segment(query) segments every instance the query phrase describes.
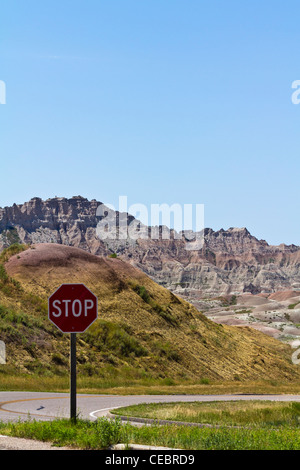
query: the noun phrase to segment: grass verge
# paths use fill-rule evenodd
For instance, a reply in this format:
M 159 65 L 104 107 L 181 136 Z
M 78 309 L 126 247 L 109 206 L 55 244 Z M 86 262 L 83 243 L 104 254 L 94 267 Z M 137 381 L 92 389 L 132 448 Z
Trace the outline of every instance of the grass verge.
M 203 428 L 179 426 L 170 425 L 166 426 L 159 426 L 155 426 L 136 428 L 131 427 L 129 430 L 129 440 L 131 439 L 136 443 L 172 447 L 187 450 L 300 450 L 300 429 L 265 429 L 263 428 L 253 429 L 213 428 Z
M 194 381 L 180 379 L 176 380 L 165 378 L 148 377 L 142 370 L 127 366 L 117 368 L 110 364 L 104 364 L 101 369 L 101 376 L 88 375 L 78 369 L 77 387 L 78 393 L 104 393 L 118 395 L 148 395 L 171 394 L 175 395 L 186 394 L 214 395 L 227 394 L 269 394 L 273 395 L 280 394 L 300 394 L 300 382 L 280 382 L 265 380 L 252 382 L 232 381 L 211 381 L 202 379 Z M 14 367 L 7 364 L 0 366 L 0 391 L 65 392 L 69 392 L 69 369 L 61 371 L 58 364 L 56 374 L 49 376 L 42 374 L 38 374 L 39 368 L 31 373 L 17 373 Z M 68 363 L 68 356 L 64 359 Z
M 30 421 L 12 423 L 0 423 L 0 433 L 15 437 L 39 440 L 45 442 L 50 442 L 56 446 L 70 447 L 82 449 L 98 450 L 107 448 L 122 441 L 123 442 L 126 437 L 125 429 L 119 420 L 111 421 L 103 418 L 94 422 L 83 420 L 77 420 L 75 424 L 66 419 L 58 419 L 50 422 Z
M 114 414 L 133 417 L 151 418 L 157 420 L 167 420 L 216 425 L 236 426 L 259 427 L 287 427 L 299 428 L 300 424 L 300 402 L 281 402 L 253 400 L 244 400 L 246 401 L 202 402 L 196 402 L 156 403 L 135 405 L 114 410 Z
M 186 450 L 300 450 L 300 429 L 282 427 L 275 429 L 257 428 L 253 429 L 219 428 L 203 428 L 169 425 L 165 426 L 153 425 L 138 428 L 128 424 L 122 425 L 118 420 L 112 421 L 103 418 L 93 422 L 78 420 L 76 424 L 71 424 L 70 420 L 57 420 L 49 422 L 38 422 L 32 421 L 13 423 L 0 423 L 0 433 L 12 436 L 51 442 L 57 446 L 64 446 L 87 450 L 95 450 L 106 449 L 110 446 L 121 442 L 129 445 L 130 443 L 168 447 Z

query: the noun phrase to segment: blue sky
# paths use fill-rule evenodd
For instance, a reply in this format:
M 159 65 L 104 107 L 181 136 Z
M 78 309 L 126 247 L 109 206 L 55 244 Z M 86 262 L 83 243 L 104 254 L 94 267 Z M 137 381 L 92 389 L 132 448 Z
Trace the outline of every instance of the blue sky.
M 299 46 L 300 42 L 299 2 L 269 0 L 245 2 L 233 0 L 45 0 L 8 0 L 1 2 L 0 25 L 0 79 L 6 82 L 6 105 L 0 105 L 0 159 L 1 181 L 0 206 L 22 203 L 35 196 L 44 197 L 80 195 L 117 205 L 119 196 L 127 195 L 129 204 L 205 204 L 205 226 L 213 228 L 246 227 L 252 234 L 273 244 L 294 243 L 300 245 L 299 150 L 300 105 L 291 104 L 292 82 L 300 78 Z

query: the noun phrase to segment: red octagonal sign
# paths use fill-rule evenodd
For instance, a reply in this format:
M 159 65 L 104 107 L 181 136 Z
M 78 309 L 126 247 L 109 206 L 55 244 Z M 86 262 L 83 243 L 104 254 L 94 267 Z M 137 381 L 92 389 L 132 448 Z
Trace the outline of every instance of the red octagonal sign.
M 98 315 L 97 298 L 84 284 L 63 284 L 48 298 L 48 314 L 49 320 L 57 326 L 63 333 L 82 333 L 96 320 Z

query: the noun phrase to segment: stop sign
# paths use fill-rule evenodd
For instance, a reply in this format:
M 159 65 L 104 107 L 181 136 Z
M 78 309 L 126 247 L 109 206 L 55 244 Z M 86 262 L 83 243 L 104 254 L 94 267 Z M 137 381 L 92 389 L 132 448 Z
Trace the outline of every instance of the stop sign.
M 57 326 L 63 333 L 82 333 L 96 320 L 98 315 L 97 298 L 84 284 L 63 284 L 48 298 L 48 314 L 49 320 Z

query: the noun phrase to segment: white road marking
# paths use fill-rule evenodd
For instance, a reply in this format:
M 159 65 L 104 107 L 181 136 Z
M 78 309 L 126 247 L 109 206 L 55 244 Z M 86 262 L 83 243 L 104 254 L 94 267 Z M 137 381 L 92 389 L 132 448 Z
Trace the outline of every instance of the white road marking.
M 108 407 L 110 408 L 99 409 L 101 410 L 96 410 L 88 414 L 94 419 L 97 419 L 97 417 L 93 415 L 96 413 L 103 412 L 103 411 L 107 411 L 118 408 L 120 407 Z

